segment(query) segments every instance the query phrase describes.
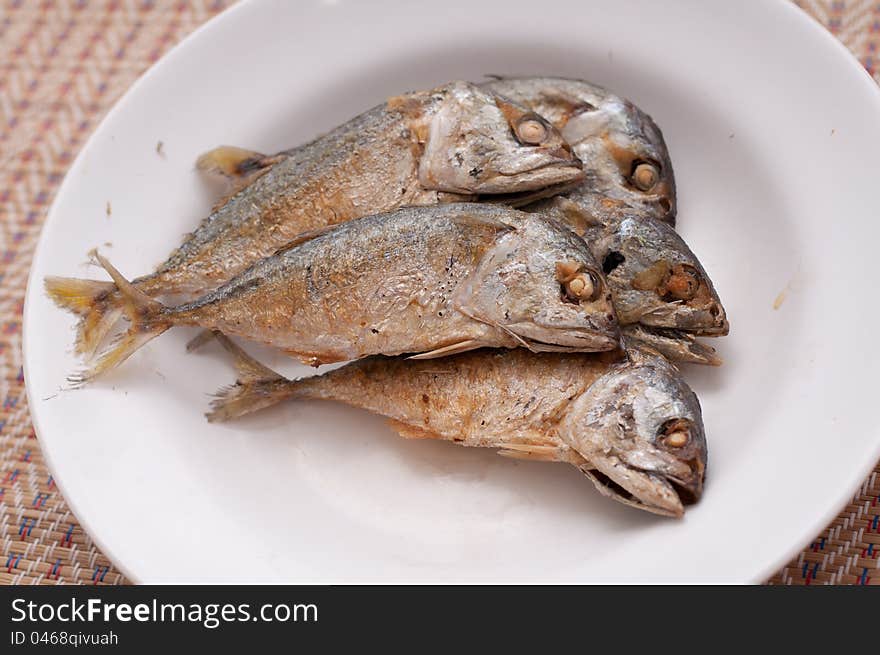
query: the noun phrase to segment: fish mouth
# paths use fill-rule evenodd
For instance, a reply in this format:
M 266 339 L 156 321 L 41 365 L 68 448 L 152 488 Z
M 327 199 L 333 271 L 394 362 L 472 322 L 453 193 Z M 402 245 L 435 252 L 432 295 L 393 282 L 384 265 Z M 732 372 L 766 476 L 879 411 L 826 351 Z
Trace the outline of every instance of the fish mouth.
M 542 156 L 540 161 L 519 167 L 506 168 L 502 166 L 496 169 L 495 174 L 487 178 L 476 187 L 476 193 L 480 195 L 485 193 L 494 195 L 507 194 L 509 189 L 516 189 L 511 193 L 534 192 L 541 192 L 546 193 L 546 187 L 564 184 L 572 184 L 583 181 L 585 174 L 582 162 L 572 155 L 561 157 L 559 152 L 553 151 Z
M 537 201 L 571 191 L 577 188 L 581 183 L 581 179 L 575 179 L 547 186 L 536 190 L 486 195 L 477 195 L 477 201 L 490 203 L 501 204 L 514 208 L 524 207 Z
M 719 303 L 713 303 L 706 308 L 691 308 L 677 302 L 670 302 L 663 306 L 650 310 L 639 316 L 638 322 L 643 325 L 655 329 L 671 329 L 697 336 L 713 337 L 726 336 L 729 332 L 729 324 L 724 310 Z
M 631 467 L 613 457 L 601 460 L 593 460 L 594 468 L 582 467 L 582 471 L 593 483 L 602 494 L 631 507 L 662 516 L 677 518 L 684 517 L 685 507 L 695 504 L 701 498 L 703 483 L 703 465 L 698 459 L 691 463 L 691 474 L 680 477 Z
M 723 359 L 716 353 L 715 349 L 696 340 L 697 334 L 671 328 L 650 327 L 642 325 L 634 325 L 623 327 L 625 343 L 629 346 L 633 342 L 645 345 L 674 361 L 715 366 L 723 365 Z
M 549 329 L 527 323 L 520 323 L 504 326 L 502 328 L 523 346 L 533 352 L 602 352 L 616 349 L 620 344 L 620 338 L 616 331 L 597 329 Z

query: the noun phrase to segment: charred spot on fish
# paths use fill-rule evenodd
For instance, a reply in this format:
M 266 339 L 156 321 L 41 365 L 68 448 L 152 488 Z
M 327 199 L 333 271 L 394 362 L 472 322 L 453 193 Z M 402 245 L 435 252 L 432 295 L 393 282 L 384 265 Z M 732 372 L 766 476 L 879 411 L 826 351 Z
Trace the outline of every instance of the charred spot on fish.
M 454 157 L 456 162 L 458 166 L 462 166 L 464 162 L 464 158 L 462 154 L 459 152 L 457 152 Z
M 379 330 L 375 328 L 371 328 L 371 332 L 374 334 L 379 334 Z
M 603 260 L 602 267 L 604 274 L 608 275 L 619 266 L 625 262 L 625 256 L 621 253 L 617 251 L 610 251 Z
M 474 178 L 478 178 L 483 172 L 483 169 L 478 167 L 474 167 L 469 171 L 469 175 Z
M 429 404 L 430 400 L 429 396 L 428 395 L 423 393 L 421 397 L 422 402 L 425 404 Z

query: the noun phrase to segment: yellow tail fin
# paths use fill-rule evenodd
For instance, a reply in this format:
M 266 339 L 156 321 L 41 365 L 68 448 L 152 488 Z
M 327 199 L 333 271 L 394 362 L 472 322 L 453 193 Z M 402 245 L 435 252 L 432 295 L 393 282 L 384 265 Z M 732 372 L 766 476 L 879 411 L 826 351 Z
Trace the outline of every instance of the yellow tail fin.
M 88 357 L 93 355 L 104 338 L 121 316 L 120 297 L 115 284 L 111 282 L 59 277 L 46 277 L 44 283 L 47 295 L 60 307 L 80 316 L 75 343 L 75 351 Z
M 171 327 L 173 323 L 166 315 L 166 307 L 140 291 L 126 279 L 100 254 L 95 253 L 96 259 L 112 278 L 120 295 L 120 302 L 117 311 L 124 314 L 130 325 L 129 329 L 117 337 L 98 357 L 92 366 L 77 374 L 70 376 L 69 380 L 76 386 L 84 384 L 101 374 L 118 366 L 142 346 Z

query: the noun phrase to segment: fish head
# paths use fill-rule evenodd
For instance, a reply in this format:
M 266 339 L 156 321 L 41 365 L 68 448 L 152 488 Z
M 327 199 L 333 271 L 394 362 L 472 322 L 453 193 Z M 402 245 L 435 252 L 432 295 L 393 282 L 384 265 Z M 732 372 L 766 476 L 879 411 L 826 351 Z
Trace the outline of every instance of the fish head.
M 425 188 L 460 194 L 513 194 L 540 189 L 548 186 L 573 182 L 584 177 L 581 164 L 561 135 L 545 118 L 513 102 L 468 83 L 458 82 L 443 87 L 435 110 L 425 117 L 423 152 L 419 164 L 419 182 Z
M 656 328 L 670 328 L 697 336 L 720 336 L 729 333 L 729 324 L 722 303 L 701 263 L 671 226 L 663 222 L 629 217 L 608 228 L 602 227 L 589 231 L 584 237 L 592 244 L 594 254 L 601 259 L 603 271 L 612 293 L 621 325 L 639 324 Z
M 565 226 L 536 215 L 516 212 L 523 217 L 514 228 L 502 234 L 483 256 L 473 274 L 461 288 L 456 303 L 462 313 L 503 331 L 518 344 L 534 351 L 605 351 L 618 347 L 620 335 L 612 298 L 599 266 L 583 240 Z
M 580 193 L 589 201 L 596 215 L 633 214 L 674 223 L 676 214 L 676 194 L 673 170 L 668 150 L 661 132 L 655 122 L 635 104 L 602 88 L 583 81 L 560 78 L 532 77 L 499 79 L 485 84 L 484 88 L 509 97 L 549 120 L 558 130 L 584 164 L 585 178 L 579 185 Z
M 560 425 L 560 436 L 589 463 L 582 469 L 603 493 L 629 505 L 662 515 L 681 516 L 686 505 L 696 502 L 702 494 L 707 458 L 707 447 L 699 402 L 678 371 L 660 355 L 648 350 L 629 349 L 627 360 L 615 365 L 572 402 Z

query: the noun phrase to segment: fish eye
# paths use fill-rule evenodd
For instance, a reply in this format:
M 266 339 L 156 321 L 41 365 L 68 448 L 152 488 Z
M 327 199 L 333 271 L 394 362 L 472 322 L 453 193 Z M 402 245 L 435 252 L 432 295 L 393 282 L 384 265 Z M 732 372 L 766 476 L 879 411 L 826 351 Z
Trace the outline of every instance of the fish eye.
M 690 442 L 691 434 L 690 428 L 691 426 L 688 420 L 679 418 L 667 421 L 661 426 L 659 434 L 660 442 L 664 445 L 671 448 L 682 448 Z
M 601 294 L 603 289 L 600 275 L 596 272 L 588 269 L 578 262 L 566 261 L 556 263 L 556 277 L 561 286 L 563 300 L 573 303 L 578 303 L 584 301 L 595 301 Z
M 652 162 L 638 161 L 634 167 L 630 179 L 633 185 L 641 191 L 648 192 L 656 186 L 660 179 L 660 171 L 658 166 Z
M 597 299 L 601 292 L 601 284 L 595 274 L 589 271 L 584 271 L 579 273 L 571 279 L 563 283 L 564 292 L 567 298 L 575 302 L 586 301 L 593 301 Z
M 547 128 L 541 120 L 534 114 L 527 114 L 518 120 L 514 129 L 515 135 L 520 143 L 527 145 L 539 145 L 547 139 L 549 133 Z
M 677 300 L 690 300 L 695 297 L 701 282 L 701 274 L 693 267 L 686 264 L 677 264 L 672 269 L 664 284 L 665 290 L 665 295 Z

